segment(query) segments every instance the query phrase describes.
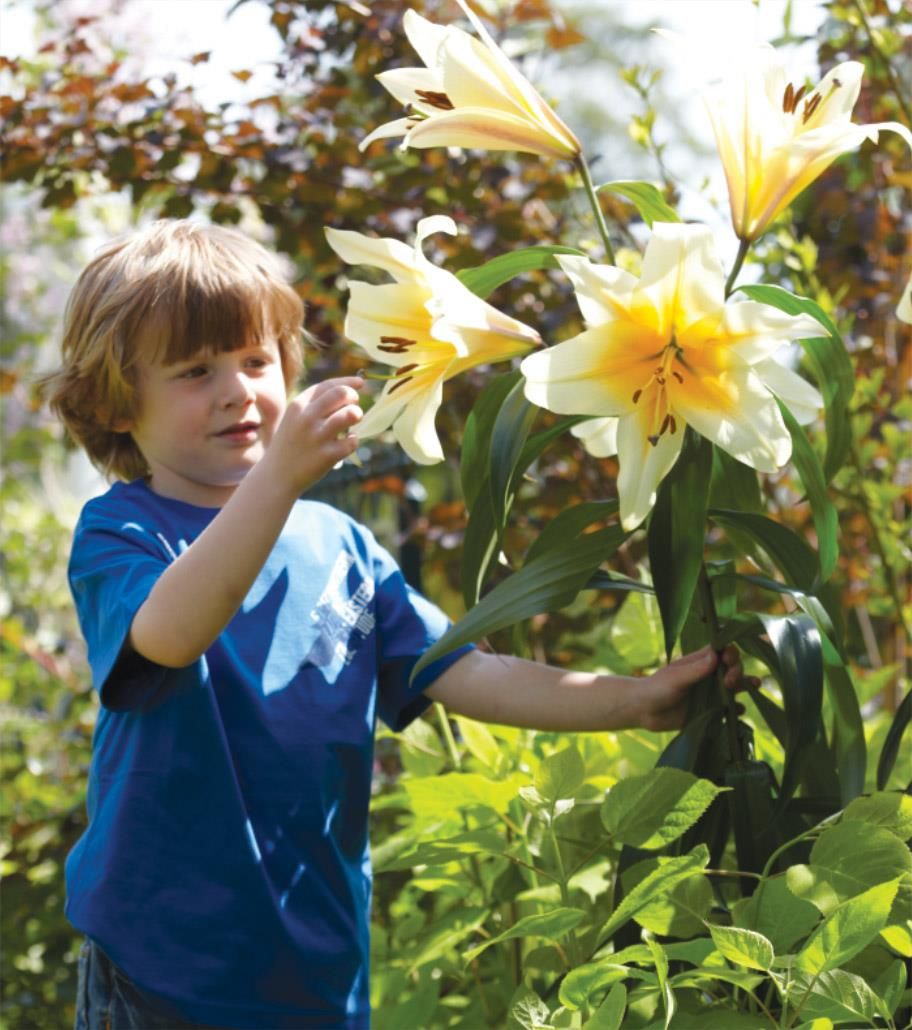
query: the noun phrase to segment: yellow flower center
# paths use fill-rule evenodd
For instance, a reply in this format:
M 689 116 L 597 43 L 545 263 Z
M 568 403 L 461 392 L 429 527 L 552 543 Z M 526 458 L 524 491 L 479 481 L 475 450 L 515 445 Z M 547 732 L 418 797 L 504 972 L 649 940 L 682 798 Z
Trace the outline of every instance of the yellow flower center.
M 676 361 L 687 371 L 691 371 L 684 357 L 684 352 L 673 335 L 671 340 L 663 349 L 651 356 L 659 359 L 659 363 L 654 369 L 651 376 L 643 386 L 635 391 L 632 398 L 634 404 L 638 405 L 641 401 L 651 409 L 649 421 L 652 430 L 647 437 L 651 445 L 656 446 L 661 436 L 666 432 L 675 433 L 677 429 L 676 420 L 670 409 L 668 390 L 670 378 L 681 384 L 685 382 L 684 376 L 677 368 L 672 367 Z

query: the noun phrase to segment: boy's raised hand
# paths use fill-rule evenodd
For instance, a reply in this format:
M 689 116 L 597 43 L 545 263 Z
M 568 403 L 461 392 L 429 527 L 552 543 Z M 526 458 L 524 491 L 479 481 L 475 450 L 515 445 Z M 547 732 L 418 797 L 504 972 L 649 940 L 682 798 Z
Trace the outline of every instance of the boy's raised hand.
M 349 430 L 361 420 L 363 413 L 359 403 L 359 392 L 365 383 L 361 377 L 340 377 L 323 381 L 308 388 L 290 400 L 267 453 L 268 457 L 278 462 L 283 475 L 287 476 L 298 492 L 302 492 L 317 482 L 335 465 L 352 454 L 358 445 L 357 437 L 349 434 Z

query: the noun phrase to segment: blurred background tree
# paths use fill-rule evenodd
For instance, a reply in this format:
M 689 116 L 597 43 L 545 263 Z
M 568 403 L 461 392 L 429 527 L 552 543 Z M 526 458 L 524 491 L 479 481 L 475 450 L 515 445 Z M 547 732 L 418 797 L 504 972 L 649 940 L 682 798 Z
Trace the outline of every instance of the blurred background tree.
M 369 129 L 394 116 L 394 104 L 372 76 L 383 68 L 417 63 L 400 27 L 402 0 L 240 0 L 232 7 L 264 6 L 277 38 L 271 88 L 243 102 L 210 102 L 174 71 L 151 74 L 110 29 L 123 2 L 89 6 L 37 3 L 39 40 L 35 57 L 0 57 L 3 203 L 0 380 L 3 440 L 0 706 L 3 714 L 3 1012 L 9 1027 L 59 1028 L 71 1021 L 77 943 L 63 916 L 62 861 L 84 824 L 84 790 L 95 704 L 64 577 L 68 538 L 80 501 L 97 483 L 72 453 L 34 393 L 35 376 L 53 363 L 63 297 L 94 242 L 150 217 L 198 217 L 243 227 L 286 253 L 307 311 L 310 377 L 357 370 L 363 359 L 340 336 L 346 295 L 340 263 L 323 240 L 325 224 L 406 239 L 422 215 L 446 211 L 462 229 L 458 237 L 434 237 L 433 259 L 457 271 L 519 246 L 565 243 L 598 250 L 597 237 L 568 167 L 520 155 L 398 150 L 378 143 L 362 156 L 356 146 Z M 910 546 L 912 539 L 912 340 L 894 310 L 909 269 L 911 164 L 900 140 L 886 134 L 881 144 L 845 157 L 803 197 L 759 246 L 757 274 L 799 292 L 815 291 L 845 332 L 857 370 L 854 462 L 835 480 L 843 541 L 837 582 L 843 594 L 856 687 L 865 701 L 874 753 L 909 682 Z M 502 0 L 488 10 L 533 79 L 545 75 L 562 114 L 582 138 L 600 179 L 653 179 L 673 201 L 684 154 L 705 155 L 712 140 L 682 124 L 645 21 L 630 28 L 621 5 Z M 470 374 L 451 383 L 438 422 L 447 462 L 431 469 L 412 469 L 397 451 L 379 444 L 364 449 L 364 469 L 335 472 L 322 487 L 326 495 L 382 529 L 393 546 L 419 556 L 424 588 L 456 617 L 461 607 L 458 549 L 465 523 L 458 473 L 460 431 L 484 378 Z M 828 0 L 816 44 L 821 70 L 847 57 L 864 61 L 867 69 L 856 121 L 909 120 L 912 10 L 888 0 Z M 508 557 L 521 554 L 543 524 L 571 501 L 612 497 L 616 464 L 586 457 L 569 435 L 548 450 L 522 488 L 504 546 Z M 552 661 L 630 669 L 601 630 L 618 601 L 600 594 L 590 603 L 533 620 L 522 635 L 501 643 Z M 559 275 L 544 270 L 500 287 L 491 301 L 556 341 L 579 330 L 577 304 Z M 811 535 L 810 515 L 787 471 L 766 481 L 782 520 Z M 631 260 L 644 228 L 627 202 L 602 194 L 623 261 Z M 624 572 L 635 576 L 646 545 L 637 537 L 620 554 Z M 458 14 L 446 0 L 411 4 L 440 22 Z M 180 67 L 205 69 L 212 56 L 203 43 Z M 716 200 L 699 174 L 689 186 L 707 208 Z M 904 786 L 912 772 L 906 752 L 890 783 Z M 803 42 L 791 30 L 787 3 L 782 42 Z M 387 771 L 397 769 L 396 755 L 381 743 Z M 251 69 L 237 68 L 236 81 L 251 79 Z M 643 5 L 660 20 L 662 4 Z

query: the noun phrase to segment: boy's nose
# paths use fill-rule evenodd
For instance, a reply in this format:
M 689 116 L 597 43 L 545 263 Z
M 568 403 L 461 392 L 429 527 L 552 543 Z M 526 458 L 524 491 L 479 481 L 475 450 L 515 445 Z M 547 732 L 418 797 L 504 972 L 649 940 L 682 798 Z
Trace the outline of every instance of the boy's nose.
M 225 407 L 229 407 L 246 403 L 253 399 L 254 395 L 252 384 L 248 376 L 243 372 L 235 372 L 227 375 L 222 392 L 222 402 Z

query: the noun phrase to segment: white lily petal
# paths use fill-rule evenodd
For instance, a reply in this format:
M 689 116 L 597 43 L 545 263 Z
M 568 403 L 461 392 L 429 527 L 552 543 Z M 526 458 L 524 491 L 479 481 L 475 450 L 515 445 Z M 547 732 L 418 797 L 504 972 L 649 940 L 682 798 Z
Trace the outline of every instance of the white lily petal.
M 432 114 L 436 109 L 421 98 L 418 91 L 433 93 L 443 92 L 443 81 L 439 72 L 426 68 L 399 68 L 380 73 L 375 77 L 393 97 L 405 106 L 410 105 L 427 114 Z
M 592 328 L 568 340 L 530 355 L 519 366 L 526 380 L 525 396 L 532 402 L 555 413 L 589 415 L 617 415 L 631 410 L 634 387 L 629 386 L 629 358 L 623 357 L 625 323 Z M 621 366 L 611 375 L 612 352 L 621 352 L 615 359 Z
M 439 49 L 450 30 L 447 26 L 440 25 L 425 18 L 416 11 L 410 8 L 403 15 L 403 28 L 410 44 L 427 67 L 433 69 L 438 65 Z
M 737 398 L 737 412 L 730 414 L 710 411 L 690 404 L 686 393 L 676 400 L 676 411 L 699 433 L 739 460 L 762 472 L 772 472 L 786 463 L 791 455 L 791 438 L 772 394 L 752 371 L 733 369 L 725 379 Z
M 684 435 L 682 431 L 673 434 L 667 433 L 661 436 L 655 445 L 649 442 L 646 435 L 648 430 L 638 410 L 619 419 L 617 434 L 617 449 L 619 464 L 618 490 L 620 503 L 620 517 L 623 528 L 629 531 L 637 527 L 644 519 L 654 504 L 659 484 L 675 463 L 680 452 Z
M 639 283 L 635 276 L 615 266 L 593 264 L 587 257 L 574 255 L 558 255 L 557 259 L 562 269 L 571 281 L 581 313 L 588 326 L 596 325 L 627 313 L 631 295 Z
M 436 432 L 435 423 L 436 415 L 442 401 L 442 378 L 431 388 L 421 393 L 409 398 L 409 402 L 395 422 L 393 428 L 397 440 L 412 460 L 420 464 L 433 464 L 443 460 L 444 455 Z
M 618 451 L 617 438 L 619 419 L 612 417 L 595 418 L 571 427 L 571 434 L 580 440 L 586 451 L 595 457 L 610 457 L 616 455 Z
M 369 145 L 378 140 L 405 136 L 414 124 L 414 119 L 406 117 L 394 120 L 380 125 L 365 137 L 358 145 L 359 151 L 363 152 Z
M 770 359 L 755 366 L 754 371 L 773 394 L 785 403 L 799 424 L 811 424 L 816 418 L 818 413 L 823 406 L 823 399 L 818 390 L 800 376 L 774 359 Z
M 388 272 L 400 281 L 414 279 L 416 267 L 413 249 L 400 241 L 388 238 L 374 238 L 355 231 L 343 230 L 328 227 L 324 230 L 328 242 L 334 251 L 348 264 L 375 266 Z
M 787 341 L 815 338 L 828 335 L 826 329 L 815 319 L 808 314 L 790 315 L 768 305 L 753 301 L 728 303 L 725 307 L 720 331 L 730 339 L 730 349 L 744 364 L 753 364 L 771 357 Z
M 566 149 L 535 125 L 517 116 L 485 107 L 481 108 L 459 108 L 437 114 L 420 122 L 409 131 L 406 140 L 408 146 L 419 148 L 450 146 L 472 149 L 503 150 L 528 152 L 550 157 L 564 158 L 568 156 Z
M 667 337 L 684 332 L 692 325 L 722 314 L 724 302 L 724 273 L 714 245 L 711 231 L 706 226 L 656 222 L 643 259 L 639 291 L 649 298 L 656 312 L 658 333 Z

